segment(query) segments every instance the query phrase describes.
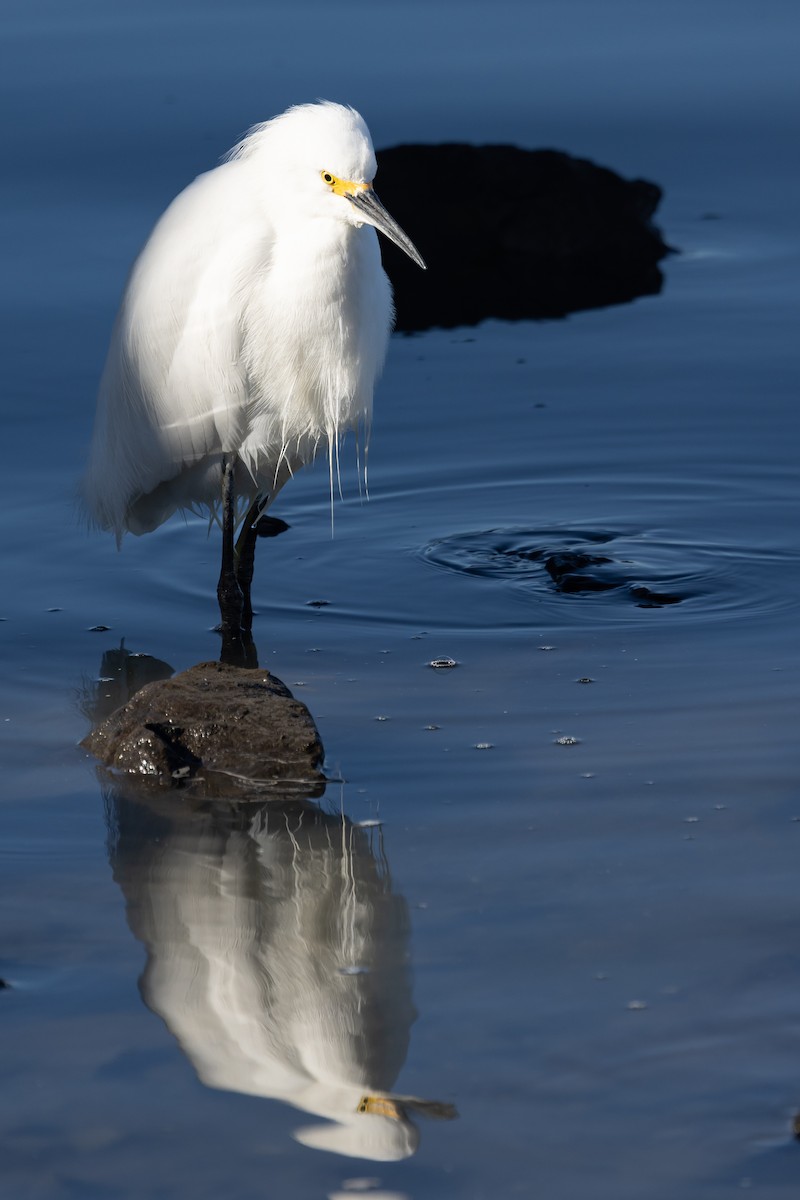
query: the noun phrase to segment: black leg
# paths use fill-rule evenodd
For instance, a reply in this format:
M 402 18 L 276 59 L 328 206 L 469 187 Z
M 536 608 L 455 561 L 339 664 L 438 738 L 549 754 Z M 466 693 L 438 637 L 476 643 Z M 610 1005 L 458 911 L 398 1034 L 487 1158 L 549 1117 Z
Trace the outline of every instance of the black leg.
M 263 509 L 269 497 L 263 493 L 256 496 L 245 517 L 234 551 L 237 578 L 243 595 L 243 606 L 242 627 L 246 632 L 252 628 L 253 611 L 251 601 L 251 588 L 254 570 L 254 558 L 257 539 L 275 537 L 289 529 L 286 521 L 263 514 Z
M 257 525 L 259 511 L 264 499 L 258 495 L 246 514 L 240 534 L 235 544 L 234 555 L 237 580 L 243 597 L 242 618 L 242 629 L 249 632 L 252 627 L 253 612 L 251 598 L 251 588 L 254 570 L 254 559 L 257 536 Z
M 241 588 L 237 579 L 234 546 L 235 509 L 234 478 L 235 455 L 224 455 L 222 462 L 222 561 L 217 592 L 221 617 L 221 629 L 224 636 L 239 637 L 242 631 L 243 597 Z

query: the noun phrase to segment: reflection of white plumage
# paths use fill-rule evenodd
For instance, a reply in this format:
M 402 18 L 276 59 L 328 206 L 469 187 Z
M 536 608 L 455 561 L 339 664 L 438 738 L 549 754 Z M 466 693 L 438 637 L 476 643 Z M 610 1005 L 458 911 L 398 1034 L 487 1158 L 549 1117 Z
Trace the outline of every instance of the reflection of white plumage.
M 132 270 L 116 323 L 99 394 L 96 423 L 83 494 L 92 522 L 117 534 L 151 531 L 178 509 L 206 506 L 216 511 L 222 498 L 224 577 L 235 588 L 236 565 L 232 545 L 235 498 L 253 503 L 252 524 L 295 470 L 312 459 L 321 443 L 328 445 L 332 480 L 339 437 L 369 419 L 374 384 L 383 362 L 392 315 L 390 288 L 382 267 L 375 229 L 381 230 L 424 267 L 417 251 L 371 190 L 377 165 L 370 136 L 362 118 L 351 108 L 325 102 L 297 107 L 252 130 L 224 163 L 192 183 L 164 213 Z
M 419 1132 L 408 1115 L 415 1110 L 434 1116 L 453 1116 L 446 1106 L 394 1095 L 390 1091 L 406 1057 L 413 1012 L 408 955 L 408 916 L 404 899 L 392 892 L 387 870 L 374 856 L 363 831 L 308 807 L 300 818 L 262 808 L 248 826 L 234 830 L 214 818 L 189 813 L 177 803 L 170 830 L 160 827 L 158 839 L 131 834 L 130 813 L 138 820 L 147 811 L 122 801 L 118 806 L 118 834 L 113 854 L 115 877 L 127 895 L 130 926 L 149 950 L 142 988 L 146 1003 L 161 1015 L 207 1086 L 278 1099 L 331 1122 L 299 1129 L 294 1136 L 308 1146 L 379 1160 L 399 1159 L 415 1152 Z

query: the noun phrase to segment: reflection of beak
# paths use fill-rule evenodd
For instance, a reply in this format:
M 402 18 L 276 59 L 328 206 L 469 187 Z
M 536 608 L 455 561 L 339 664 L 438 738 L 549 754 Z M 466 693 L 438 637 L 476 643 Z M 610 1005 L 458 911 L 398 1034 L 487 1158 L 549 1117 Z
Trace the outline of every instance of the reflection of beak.
M 371 224 L 390 239 L 410 257 L 421 269 L 426 269 L 426 264 L 412 242 L 383 206 L 373 190 L 366 188 L 355 193 L 349 191 L 345 193 L 346 197 L 359 211 L 366 223 Z
M 366 1113 L 388 1117 L 399 1121 L 403 1116 L 403 1111 L 399 1104 L 387 1097 L 367 1095 L 361 1098 L 357 1107 L 358 1113 Z

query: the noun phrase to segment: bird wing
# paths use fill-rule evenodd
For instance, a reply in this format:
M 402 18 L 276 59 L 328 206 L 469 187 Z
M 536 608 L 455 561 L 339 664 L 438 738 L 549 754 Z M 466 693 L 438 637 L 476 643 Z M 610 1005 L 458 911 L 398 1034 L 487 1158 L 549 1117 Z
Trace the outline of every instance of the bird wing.
M 170 205 L 156 226 L 132 270 L 119 311 L 100 388 L 94 438 L 83 490 L 89 512 L 95 523 L 120 533 L 129 528 L 139 533 L 160 523 L 178 507 L 214 501 L 208 496 L 210 460 L 239 446 L 246 432 L 248 388 L 247 373 L 240 353 L 244 310 L 255 279 L 268 266 L 272 232 L 252 202 L 252 189 L 236 178 L 248 165 L 233 161 L 199 177 Z M 146 498 L 157 490 L 153 510 L 148 512 Z

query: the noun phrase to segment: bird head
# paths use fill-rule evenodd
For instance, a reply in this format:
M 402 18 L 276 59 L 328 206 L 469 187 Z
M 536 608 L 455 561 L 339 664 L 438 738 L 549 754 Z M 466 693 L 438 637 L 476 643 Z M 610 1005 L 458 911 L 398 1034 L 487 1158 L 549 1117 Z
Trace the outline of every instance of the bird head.
M 377 165 L 370 133 L 362 117 L 352 108 L 327 101 L 293 107 L 263 125 L 254 128 L 233 153 L 236 158 L 248 157 L 262 146 L 269 151 L 282 180 L 291 184 L 281 189 L 294 208 L 315 216 L 332 216 L 354 226 L 371 225 L 391 240 L 424 269 L 426 264 L 409 238 L 380 202 L 373 188 Z

